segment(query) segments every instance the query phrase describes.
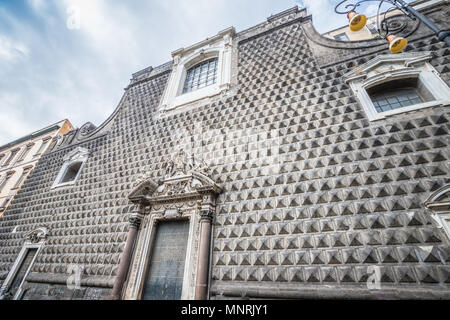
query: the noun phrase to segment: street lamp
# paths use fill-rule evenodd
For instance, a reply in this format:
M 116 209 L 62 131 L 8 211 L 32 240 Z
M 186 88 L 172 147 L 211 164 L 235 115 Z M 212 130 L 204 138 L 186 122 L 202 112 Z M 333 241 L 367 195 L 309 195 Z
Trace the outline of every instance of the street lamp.
M 450 47 L 450 31 L 442 30 L 422 14 L 416 10 L 403 0 L 361 0 L 355 3 L 346 5 L 340 9 L 341 6 L 349 0 L 344 0 L 337 4 L 334 11 L 339 14 L 346 14 L 349 20 L 349 26 L 351 31 L 359 31 L 366 25 L 367 17 L 363 14 L 357 13 L 356 8 L 365 2 L 374 1 L 379 2 L 377 14 L 377 31 L 379 36 L 389 42 L 389 48 L 392 53 L 399 53 L 405 48 L 408 42 L 407 39 L 397 36 L 389 32 L 389 28 L 387 23 L 379 24 L 380 12 L 381 6 L 385 3 L 393 5 L 384 14 L 384 21 L 386 18 L 386 14 L 391 11 L 397 9 L 403 12 L 407 16 L 413 20 L 419 19 L 422 22 L 435 33 L 440 41 L 444 41 Z

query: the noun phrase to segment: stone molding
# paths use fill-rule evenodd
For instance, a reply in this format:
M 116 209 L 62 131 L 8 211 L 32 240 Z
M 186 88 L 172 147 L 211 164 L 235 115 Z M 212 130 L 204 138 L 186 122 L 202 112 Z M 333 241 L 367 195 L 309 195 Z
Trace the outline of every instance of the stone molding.
M 30 243 L 39 243 L 43 242 L 47 239 L 48 233 L 48 232 L 47 228 L 43 227 L 40 227 L 26 234 L 25 237 Z

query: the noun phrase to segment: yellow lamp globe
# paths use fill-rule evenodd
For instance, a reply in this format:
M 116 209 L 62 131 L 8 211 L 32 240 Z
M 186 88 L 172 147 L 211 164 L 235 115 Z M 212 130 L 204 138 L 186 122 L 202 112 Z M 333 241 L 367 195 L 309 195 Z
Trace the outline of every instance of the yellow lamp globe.
M 407 39 L 406 39 L 402 37 L 398 37 L 394 35 L 388 35 L 386 39 L 388 40 L 389 44 L 389 48 L 392 53 L 399 53 L 403 51 L 407 45 L 408 43 Z
M 359 14 L 354 11 L 350 11 L 347 16 L 349 20 L 349 26 L 351 31 L 358 31 L 362 29 L 366 24 L 367 20 L 367 17 L 363 14 Z

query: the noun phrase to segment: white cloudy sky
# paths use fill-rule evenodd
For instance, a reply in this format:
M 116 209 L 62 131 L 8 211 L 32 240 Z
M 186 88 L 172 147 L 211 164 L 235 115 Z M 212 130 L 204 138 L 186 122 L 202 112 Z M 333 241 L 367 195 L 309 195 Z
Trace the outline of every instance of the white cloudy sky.
M 0 144 L 6 143 L 50 124 L 66 118 L 70 120 L 74 126 L 79 127 L 89 120 L 99 126 L 116 107 L 132 74 L 150 65 L 155 66 L 171 60 L 171 51 L 196 43 L 230 26 L 240 31 L 263 21 L 269 16 L 297 5 L 306 4 L 313 17 L 314 24 L 321 33 L 346 24 L 346 17 L 335 14 L 333 10 L 337 0 L 124 0 L 0 0 Z M 75 9 L 79 12 L 80 29 L 70 29 L 76 19 L 72 19 Z M 362 9 L 372 14 L 374 8 L 370 6 Z

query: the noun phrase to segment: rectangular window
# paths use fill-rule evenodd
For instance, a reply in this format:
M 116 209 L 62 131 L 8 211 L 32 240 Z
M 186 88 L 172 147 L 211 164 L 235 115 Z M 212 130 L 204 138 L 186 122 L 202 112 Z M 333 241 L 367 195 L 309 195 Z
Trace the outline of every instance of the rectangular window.
M 1 180 L 0 187 L 0 192 L 1 192 L 13 174 L 14 173 L 8 173 L 4 178 L 2 182 Z
M 382 112 L 391 110 L 412 105 L 421 103 L 423 102 L 419 96 L 413 88 L 404 88 L 393 91 L 377 94 L 372 96 L 372 100 L 374 105 L 377 112 Z
M 417 78 L 409 78 L 411 79 L 406 79 L 390 81 L 367 89 L 367 91 L 377 112 L 379 113 L 419 104 L 433 100 L 433 98 L 426 88 L 423 86 Z
M 23 152 L 22 152 L 17 160 L 17 162 L 23 161 L 24 159 L 31 149 L 33 145 L 27 145 Z
M 8 197 L 6 198 L 2 201 L 2 202 L 0 206 L 0 210 L 4 210 L 6 207 L 11 198 L 12 197 Z
M 28 248 L 27 251 L 23 260 L 11 283 L 10 287 L 8 291 L 12 297 L 14 297 L 27 274 L 33 260 L 37 252 L 37 248 Z
M 41 145 L 39 149 L 35 155 L 35 156 L 39 155 L 45 151 L 46 146 L 50 140 L 50 138 L 46 138 L 48 139 L 43 140 Z
M 82 162 L 76 162 L 68 167 L 60 183 L 64 183 L 68 182 L 73 181 L 75 180 L 81 168 Z
M 10 155 L 3 165 L 4 166 L 8 166 L 19 151 L 21 149 L 16 149 L 12 150 Z
M 367 26 L 368 30 L 372 33 L 370 34 L 378 34 L 377 27 L 375 24 L 367 24 Z
M 334 35 L 334 39 L 338 41 L 348 41 L 350 40 L 346 33 L 342 33 L 340 34 Z
M 29 170 L 24 169 L 24 170 L 22 174 L 17 181 L 13 188 L 14 189 L 19 188 L 27 176 L 29 172 Z

